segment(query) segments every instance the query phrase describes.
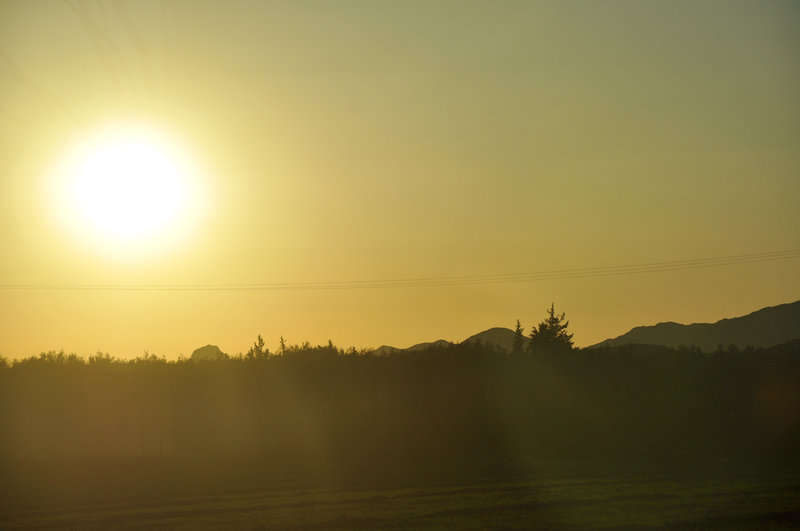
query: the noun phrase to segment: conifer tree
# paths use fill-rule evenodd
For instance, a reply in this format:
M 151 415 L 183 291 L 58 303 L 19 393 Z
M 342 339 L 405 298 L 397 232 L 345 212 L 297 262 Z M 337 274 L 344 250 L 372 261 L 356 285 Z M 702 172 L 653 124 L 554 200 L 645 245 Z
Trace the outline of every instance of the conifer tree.
M 551 307 L 547 311 L 548 317 L 532 329 L 530 336 L 529 351 L 535 354 L 544 353 L 558 353 L 571 351 L 573 347 L 572 337 L 574 336 L 566 331 L 570 321 L 566 321 L 564 312 L 557 316 L 554 309 L 554 304 L 551 303 Z
M 515 357 L 520 357 L 523 353 L 523 345 L 524 341 L 523 332 L 524 330 L 519 320 L 517 320 L 514 335 L 511 354 Z
M 265 342 L 262 336 L 259 334 L 256 340 L 253 345 L 249 350 L 247 354 L 247 359 L 258 359 L 266 357 L 269 355 L 269 348 L 265 349 Z
M 286 342 L 285 341 L 283 337 L 284 336 L 280 336 L 279 345 L 279 351 L 280 355 L 285 355 L 287 350 Z

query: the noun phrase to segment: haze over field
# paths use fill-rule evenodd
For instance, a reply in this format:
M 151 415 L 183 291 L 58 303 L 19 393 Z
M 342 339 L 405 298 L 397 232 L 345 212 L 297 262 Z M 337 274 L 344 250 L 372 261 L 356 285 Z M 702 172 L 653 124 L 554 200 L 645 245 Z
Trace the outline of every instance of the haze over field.
M 59 348 L 85 355 L 100 351 L 131 358 L 147 350 L 172 359 L 210 342 L 229 353 L 244 352 L 259 332 L 274 351 L 280 339 L 362 347 L 405 346 L 443 337 L 457 342 L 491 326 L 533 325 L 551 301 L 569 314 L 578 347 L 591 345 L 640 325 L 665 321 L 711 322 L 800 298 L 800 208 L 800 6 L 792 2 L 335 2 L 38 2 L 3 0 L 0 11 L 0 354 L 13 359 Z M 617 267 L 656 263 L 643 269 Z M 676 263 L 718 257 L 734 259 Z

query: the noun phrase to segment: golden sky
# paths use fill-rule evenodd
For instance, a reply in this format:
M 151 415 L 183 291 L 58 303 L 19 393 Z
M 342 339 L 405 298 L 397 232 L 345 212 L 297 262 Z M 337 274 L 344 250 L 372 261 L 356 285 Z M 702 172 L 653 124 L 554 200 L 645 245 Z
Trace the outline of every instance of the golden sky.
M 362 347 L 409 344 L 438 339 L 461 340 L 488 327 L 538 323 L 551 301 L 568 315 L 578 346 L 585 346 L 647 323 L 713 321 L 800 298 L 799 258 L 649 273 L 546 280 L 368 288 L 296 289 L 298 284 L 453 278 L 594 268 L 800 249 L 800 5 L 792 2 L 476 2 L 0 1 L 0 354 L 15 358 L 58 348 L 87 355 L 99 350 L 127 358 L 148 351 L 171 358 L 211 342 L 230 354 L 245 351 L 259 332 L 274 351 L 279 339 Z M 169 240 L 157 234 L 120 254 L 119 243 L 96 240 L 66 223 L 54 203 L 54 171 L 76 143 L 133 123 L 168 137 L 190 161 L 203 194 L 187 196 L 195 212 Z M 170 290 L 163 287 L 289 283 L 289 290 Z M 155 290 L 81 289 L 77 287 L 159 287 Z

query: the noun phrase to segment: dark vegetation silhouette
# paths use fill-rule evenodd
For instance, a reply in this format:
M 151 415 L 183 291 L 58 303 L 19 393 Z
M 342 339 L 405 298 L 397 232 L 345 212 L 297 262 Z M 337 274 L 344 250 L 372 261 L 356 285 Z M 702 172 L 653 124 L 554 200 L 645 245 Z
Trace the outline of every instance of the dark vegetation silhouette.
M 555 313 L 554 304 L 551 304 L 550 308 L 547 310 L 548 314 L 547 318 L 532 329 L 528 346 L 529 350 L 535 354 L 541 354 L 565 353 L 573 350 L 573 343 L 572 339 L 573 335 L 567 332 L 567 328 L 569 323 L 565 318 L 565 312 L 558 315 Z M 519 328 L 519 320 L 517 325 Z
M 342 349 L 332 345 L 289 345 L 281 338 L 277 354 L 269 351 L 260 335 L 245 355 L 182 358 L 174 362 L 149 353 L 130 361 L 99 353 L 86 359 L 60 351 L 9 362 L 0 358 L 0 509 L 106 500 L 246 491 L 280 485 L 357 479 L 366 482 L 436 482 L 448 477 L 528 478 L 532 462 L 563 459 L 664 461 L 672 459 L 711 460 L 723 457 L 780 466 L 797 466 L 800 443 L 800 340 L 765 349 L 725 349 L 705 354 L 696 349 L 633 345 L 575 349 L 564 313 L 557 314 L 552 304 L 544 320 L 532 328 L 528 349 L 518 338 L 509 351 L 476 341 L 459 344 L 436 343 L 424 348 L 377 355 L 371 350 Z M 517 338 L 524 333 L 517 321 Z
M 512 357 L 516 358 L 520 357 L 523 353 L 524 349 L 524 329 L 521 325 L 520 321 L 517 319 L 515 327 L 511 352 Z

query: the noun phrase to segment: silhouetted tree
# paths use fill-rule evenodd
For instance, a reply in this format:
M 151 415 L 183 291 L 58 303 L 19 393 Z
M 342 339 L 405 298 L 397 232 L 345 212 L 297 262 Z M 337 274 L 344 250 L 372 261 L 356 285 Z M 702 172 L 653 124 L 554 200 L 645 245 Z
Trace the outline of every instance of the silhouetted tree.
M 519 320 L 517 320 L 514 335 L 511 354 L 515 357 L 520 357 L 523 353 L 523 345 L 524 341 L 523 332 L 524 330 Z
M 556 315 L 554 308 L 554 304 L 551 303 L 551 307 L 547 310 L 548 314 L 547 318 L 532 329 L 530 336 L 529 350 L 533 353 L 553 353 L 566 352 L 572 350 L 573 346 L 572 338 L 574 334 L 570 334 L 566 331 L 570 321 L 565 321 L 565 314 Z
M 98 351 L 95 355 L 89 356 L 88 360 L 88 364 L 93 365 L 108 365 L 112 364 L 116 361 L 114 357 L 107 353 L 100 352 Z
M 282 335 L 281 337 L 280 335 L 279 346 L 279 351 L 280 355 L 285 355 L 286 353 L 287 348 L 285 340 Z
M 138 356 L 128 362 L 134 364 L 157 364 L 166 365 L 167 361 L 165 356 L 159 356 L 146 350 L 145 350 L 143 356 Z M 71 355 L 74 356 L 82 363 L 82 360 L 75 355 Z
M 247 359 L 258 359 L 266 357 L 269 355 L 269 350 L 264 348 L 265 342 L 262 336 L 259 334 L 256 340 L 253 345 L 249 350 L 247 354 Z

